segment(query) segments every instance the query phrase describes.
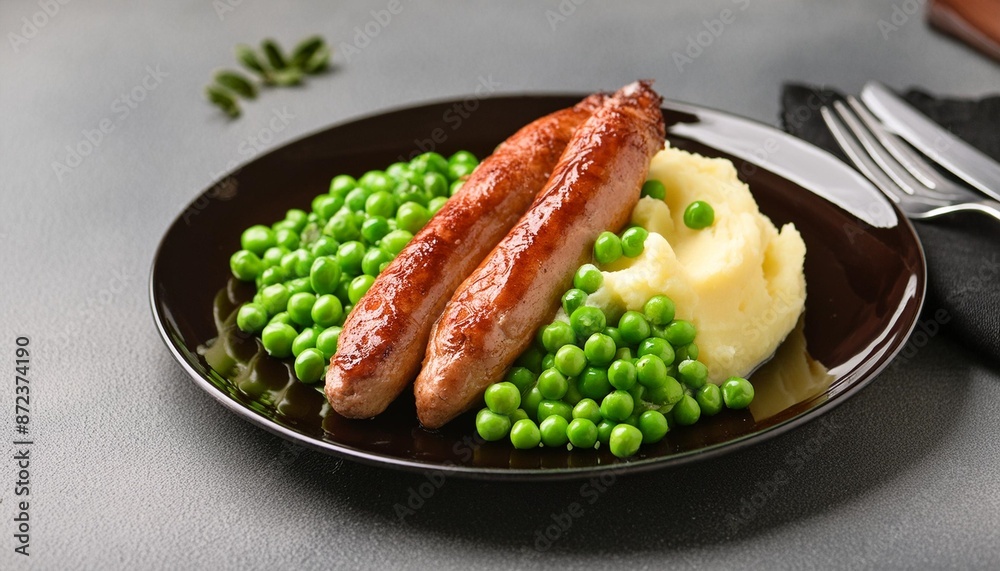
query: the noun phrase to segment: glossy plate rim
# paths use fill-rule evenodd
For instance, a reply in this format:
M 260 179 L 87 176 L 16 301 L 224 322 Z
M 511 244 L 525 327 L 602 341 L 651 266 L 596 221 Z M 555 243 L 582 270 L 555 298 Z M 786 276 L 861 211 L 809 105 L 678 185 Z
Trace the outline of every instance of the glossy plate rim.
M 878 355 L 868 355 L 861 363 L 877 359 L 879 363 L 864 372 L 845 389 L 806 411 L 768 427 L 699 449 L 670 455 L 639 459 L 622 464 L 556 468 L 494 468 L 461 466 L 449 462 L 432 463 L 362 450 L 349 446 L 311 437 L 279 424 L 236 401 L 213 384 L 194 367 L 168 329 L 163 307 L 156 290 L 158 263 L 172 231 L 188 210 L 216 185 L 216 181 L 203 190 L 171 221 L 158 244 L 151 263 L 148 286 L 151 313 L 158 332 L 170 353 L 196 385 L 229 410 L 258 427 L 289 441 L 321 452 L 373 466 L 393 468 L 416 473 L 435 473 L 469 479 L 501 481 L 530 481 L 573 480 L 609 472 L 633 474 L 681 466 L 735 452 L 772 439 L 828 413 L 869 385 L 893 360 L 905 346 L 916 326 L 926 298 L 927 268 L 923 247 L 912 224 L 897 207 L 855 171 L 828 152 L 765 123 L 701 105 L 665 99 L 661 108 L 674 112 L 702 114 L 740 122 L 785 142 L 810 149 L 854 179 L 874 199 L 895 216 L 896 220 L 916 248 L 919 272 L 916 276 L 920 286 L 914 293 L 913 320 L 902 330 L 888 350 Z M 347 119 L 306 133 L 251 159 L 218 178 L 223 181 L 249 164 L 324 132 L 391 113 L 410 111 L 424 107 L 461 102 L 462 98 L 445 98 L 392 107 Z M 546 98 L 583 98 L 585 94 L 574 93 L 541 92 L 501 94 L 481 99 Z M 830 200 L 813 189 L 802 187 L 820 199 Z M 745 157 L 741 157 L 764 168 L 769 168 L 766 163 Z M 713 147 L 719 151 L 740 155 L 732 149 Z

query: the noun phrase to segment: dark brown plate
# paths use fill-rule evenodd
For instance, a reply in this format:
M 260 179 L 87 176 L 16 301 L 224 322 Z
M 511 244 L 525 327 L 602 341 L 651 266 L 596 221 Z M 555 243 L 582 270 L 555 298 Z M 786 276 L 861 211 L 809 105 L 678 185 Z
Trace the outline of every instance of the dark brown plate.
M 924 298 L 926 266 L 917 236 L 902 215 L 859 175 L 827 153 L 765 125 L 701 107 L 671 103 L 663 107 L 672 146 L 733 160 L 761 208 L 778 225 L 794 221 L 808 246 L 805 267 L 808 294 L 805 317 L 771 362 L 752 375 L 758 395 L 749 411 L 727 411 L 690 427 L 675 427 L 663 441 L 624 461 L 613 457 L 605 450 L 515 450 L 506 442 L 476 442 L 472 416 L 461 417 L 439 432 L 424 431 L 416 422 L 412 398 L 408 391 L 379 418 L 365 421 L 346 420 L 331 412 L 320 392 L 293 379 L 288 364 L 263 355 L 256 341 L 232 327 L 232 311 L 253 294 L 247 287 L 228 282 L 228 258 L 238 247 L 241 230 L 253 224 L 274 222 L 289 208 L 308 208 L 312 197 L 325 191 L 333 174 L 360 174 L 429 149 L 447 153 L 466 148 L 483 157 L 519 127 L 548 112 L 571 105 L 582 97 L 544 95 L 443 102 L 388 112 L 321 131 L 259 157 L 202 193 L 168 230 L 153 261 L 150 290 L 154 320 L 169 350 L 195 382 L 228 408 L 261 427 L 301 445 L 373 464 L 415 470 L 438 470 L 468 477 L 518 479 L 578 477 L 609 469 L 645 470 L 710 458 L 770 438 L 828 412 L 869 383 L 902 348 L 916 322 Z

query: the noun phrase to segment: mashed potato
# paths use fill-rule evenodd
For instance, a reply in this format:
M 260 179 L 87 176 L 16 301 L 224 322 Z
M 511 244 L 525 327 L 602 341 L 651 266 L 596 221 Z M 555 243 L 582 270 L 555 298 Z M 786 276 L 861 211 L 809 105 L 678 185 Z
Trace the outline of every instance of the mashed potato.
M 675 300 L 678 319 L 687 319 L 696 325 L 700 360 L 709 368 L 711 382 L 720 383 L 731 375 L 746 376 L 761 362 L 771 356 L 796 324 L 805 304 L 804 242 L 792 223 L 778 231 L 770 220 L 761 214 L 746 184 L 740 182 L 732 162 L 724 159 L 713 159 L 667 147 L 652 159 L 649 178 L 660 180 L 666 188 L 666 199 L 641 198 L 632 215 L 632 222 L 650 230 L 643 254 L 633 259 L 623 258 L 605 270 L 603 286 L 588 298 L 588 304 L 600 306 L 615 317 L 626 310 L 640 310 L 647 299 L 661 293 Z M 683 225 L 683 210 L 694 200 L 706 200 L 715 210 L 715 224 L 703 230 L 693 230 Z

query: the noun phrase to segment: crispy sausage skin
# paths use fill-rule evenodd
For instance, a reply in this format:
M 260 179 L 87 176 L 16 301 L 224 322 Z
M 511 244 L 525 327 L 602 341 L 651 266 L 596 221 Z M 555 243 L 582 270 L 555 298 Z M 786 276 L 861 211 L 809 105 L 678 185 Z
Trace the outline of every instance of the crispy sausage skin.
M 545 184 L 573 134 L 606 99 L 604 95 L 592 95 L 573 107 L 555 112 L 528 124 L 505 141 L 479 165 L 462 187 L 400 253 L 380 275 L 346 320 L 326 378 L 326 395 L 333 409 L 348 418 L 368 418 L 381 413 L 417 375 L 432 326 L 455 290 L 520 218 Z
M 434 326 L 423 365 L 414 387 L 418 416 L 424 427 L 438 428 L 474 404 L 489 384 L 498 381 L 503 373 L 531 343 L 537 328 L 554 314 L 576 268 L 588 257 L 594 239 L 601 231 L 621 229 L 638 200 L 651 157 L 664 146 L 664 121 L 660 110 L 661 98 L 645 81 L 626 86 L 610 97 L 574 135 L 553 173 L 529 210 L 473 273 L 461 285 Z

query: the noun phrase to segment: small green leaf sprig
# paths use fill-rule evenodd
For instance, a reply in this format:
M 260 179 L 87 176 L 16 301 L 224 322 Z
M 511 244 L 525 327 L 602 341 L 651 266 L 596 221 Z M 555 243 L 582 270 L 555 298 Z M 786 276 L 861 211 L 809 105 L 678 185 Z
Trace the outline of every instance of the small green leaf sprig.
M 305 75 L 320 74 L 328 68 L 332 52 L 321 36 L 311 36 L 297 43 L 290 56 L 286 56 L 277 42 L 272 39 L 262 40 L 259 52 L 249 45 L 239 44 L 234 49 L 238 62 L 253 74 L 249 77 L 238 71 L 224 69 L 215 73 L 214 82 L 206 87 L 206 95 L 209 101 L 233 118 L 240 116 L 239 96 L 252 101 L 258 94 L 259 88 L 253 77 L 254 75 L 262 86 L 293 86 L 301 84 Z

